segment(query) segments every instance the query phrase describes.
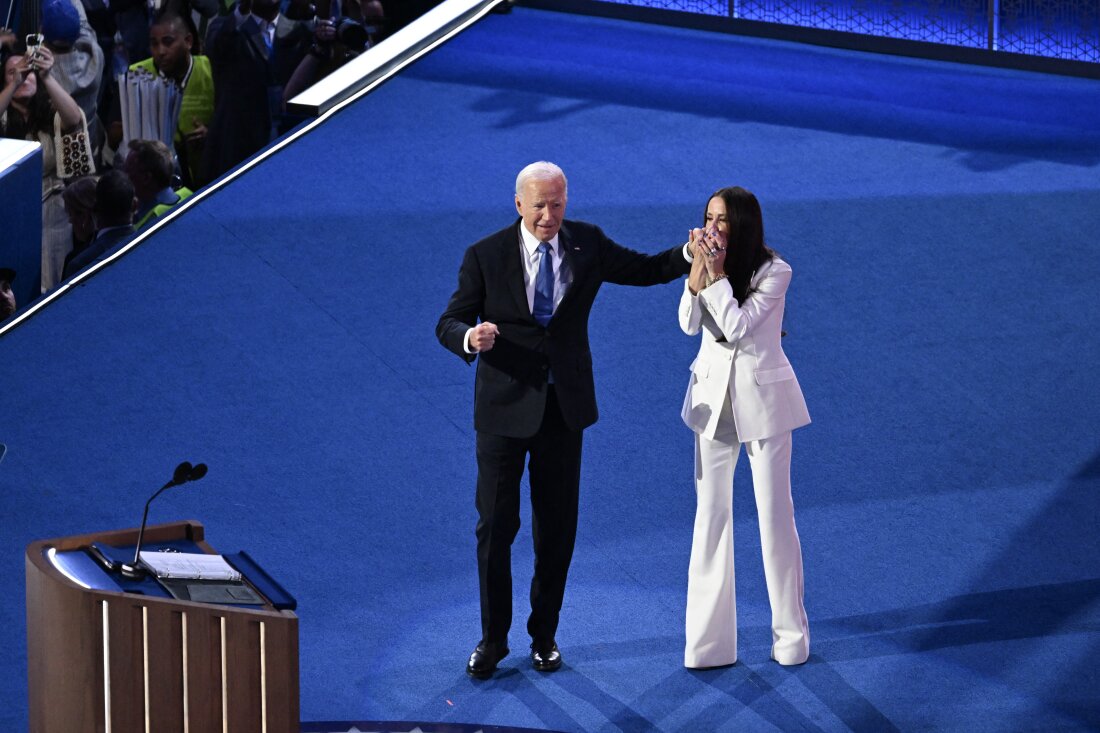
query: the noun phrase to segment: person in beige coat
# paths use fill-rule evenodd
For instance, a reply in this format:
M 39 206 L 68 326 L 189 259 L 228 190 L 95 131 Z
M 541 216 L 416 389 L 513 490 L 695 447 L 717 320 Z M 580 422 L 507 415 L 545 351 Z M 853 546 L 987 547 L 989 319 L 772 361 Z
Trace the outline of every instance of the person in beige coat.
M 809 656 L 809 628 L 803 600 L 803 570 L 800 544 L 794 520 L 790 478 L 791 431 L 811 422 L 802 392 L 781 344 L 785 296 L 792 274 L 791 267 L 764 244 L 762 216 L 756 196 L 741 187 L 719 189 L 707 202 L 704 229 L 693 229 L 689 239 L 694 261 L 679 306 L 679 325 L 688 336 L 702 333 L 699 352 L 691 367 L 691 375 L 681 417 L 695 433 L 695 480 L 697 507 L 689 568 L 686 625 L 685 667 L 702 668 L 730 665 L 737 661 L 737 645 L 734 573 L 732 487 L 734 470 L 742 443 L 749 457 L 760 527 L 764 569 L 772 615 L 772 658 L 782 665 L 802 664 Z

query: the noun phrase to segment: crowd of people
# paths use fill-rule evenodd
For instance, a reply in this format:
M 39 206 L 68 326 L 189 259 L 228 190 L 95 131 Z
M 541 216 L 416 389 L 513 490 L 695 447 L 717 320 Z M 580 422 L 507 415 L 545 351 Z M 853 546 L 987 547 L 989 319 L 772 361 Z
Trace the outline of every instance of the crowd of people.
M 39 292 L 44 293 L 122 245 L 199 188 L 225 174 L 303 121 L 287 112 L 287 100 L 382 38 L 386 16 L 381 0 L 151 0 L 26 0 L 14 29 L 0 28 L 0 62 L 4 71 L 0 93 L 0 137 L 38 141 L 42 146 L 42 241 Z M 153 135 L 148 124 L 167 99 L 177 113 Z M 17 274 L 0 260 L 6 295 Z

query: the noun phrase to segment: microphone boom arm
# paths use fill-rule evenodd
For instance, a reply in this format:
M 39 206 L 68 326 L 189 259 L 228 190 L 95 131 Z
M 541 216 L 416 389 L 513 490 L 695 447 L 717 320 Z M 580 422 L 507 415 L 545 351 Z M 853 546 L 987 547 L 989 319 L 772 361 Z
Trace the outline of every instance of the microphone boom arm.
M 123 563 L 118 567 L 124 577 L 136 580 L 142 579 L 146 573 L 145 568 L 140 565 L 140 554 L 150 506 L 153 500 L 168 488 L 201 479 L 208 472 L 205 463 L 194 466 L 188 462 L 183 462 L 175 469 L 173 478 L 153 494 L 146 502 L 140 527 L 132 563 Z
M 143 537 L 146 526 L 149 509 L 150 505 L 154 499 L 167 489 L 173 486 L 177 485 L 175 478 L 167 483 L 151 496 L 147 501 L 144 508 L 143 516 L 135 549 L 135 554 L 131 565 L 136 568 L 139 562 L 139 557 L 140 551 L 143 541 Z

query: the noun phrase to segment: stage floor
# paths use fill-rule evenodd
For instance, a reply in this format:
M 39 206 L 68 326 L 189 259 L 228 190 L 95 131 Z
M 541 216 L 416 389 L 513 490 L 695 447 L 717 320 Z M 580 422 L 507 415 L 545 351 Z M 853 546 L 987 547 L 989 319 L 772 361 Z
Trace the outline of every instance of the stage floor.
M 138 525 L 143 501 L 181 459 L 210 465 L 203 482 L 158 497 L 150 522 L 197 517 L 220 550 L 246 549 L 299 600 L 301 716 L 308 720 L 402 720 L 564 731 L 1083 731 L 1100 729 L 1095 657 L 1100 645 L 1100 540 L 1093 526 L 1100 507 L 1100 396 L 1091 365 L 1099 363 L 1100 89 L 1095 81 L 888 57 L 519 8 L 487 19 L 184 213 L 136 250 L 0 339 L 1 440 L 9 449 L 0 470 L 0 634 L 3 731 L 27 729 L 23 549 L 30 540 Z M 694 515 L 692 437 L 679 415 L 697 343 L 676 326 L 681 285 L 602 289 L 590 325 L 601 420 L 586 432 L 579 533 L 558 639 L 566 665 L 552 676 L 535 673 L 525 657 L 531 534 L 527 513 L 513 550 L 515 616 L 510 655 L 490 682 L 470 681 L 463 667 L 479 636 L 474 494 L 473 371 L 433 337 L 466 246 L 514 221 L 513 178 L 527 162 L 553 159 L 569 174 L 569 217 L 598 223 L 616 241 L 651 252 L 682 242 L 715 188 L 736 183 L 755 191 L 763 205 L 768 240 L 793 266 L 783 345 L 798 375 L 814 423 L 794 434 L 794 498 L 804 557 L 812 659 L 798 669 L 770 662 L 771 630 L 748 463 L 739 466 L 734 491 L 740 661 L 728 669 L 695 672 L 682 667 L 686 578 Z

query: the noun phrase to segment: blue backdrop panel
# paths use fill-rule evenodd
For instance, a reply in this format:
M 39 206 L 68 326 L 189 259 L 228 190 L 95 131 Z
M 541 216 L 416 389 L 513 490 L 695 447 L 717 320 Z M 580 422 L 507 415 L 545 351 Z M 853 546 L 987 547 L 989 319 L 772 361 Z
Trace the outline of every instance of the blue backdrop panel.
M 7 167 L 0 166 L 0 196 L 4 213 L 0 231 L 0 267 L 13 269 L 17 274 L 12 286 L 18 308 L 24 307 L 40 295 L 42 219 L 41 186 L 43 164 L 41 147 L 28 142 L 0 139 L 0 158 L 8 163 Z M 34 146 L 34 151 L 26 154 L 25 149 Z

